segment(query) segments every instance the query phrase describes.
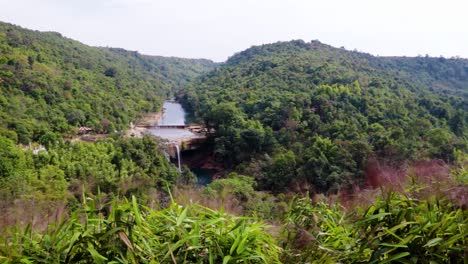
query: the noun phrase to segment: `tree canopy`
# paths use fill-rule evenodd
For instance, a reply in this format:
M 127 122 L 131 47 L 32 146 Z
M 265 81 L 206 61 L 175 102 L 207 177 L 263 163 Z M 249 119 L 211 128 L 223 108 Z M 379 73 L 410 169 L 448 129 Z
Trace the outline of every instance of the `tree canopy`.
M 397 57 L 375 57 L 368 54 L 336 48 L 314 41 L 308 43 L 299 40 L 256 46 L 233 55 L 225 64 L 198 78 L 179 94 L 180 101 L 190 110 L 195 112 L 206 125 L 215 129 L 213 148 L 222 163 L 243 173 L 254 173 L 258 181 L 264 183 L 265 188 L 274 190 L 279 187 L 275 182 L 278 178 L 283 185 L 296 181 L 305 181 L 312 184 L 320 191 L 333 190 L 346 183 L 355 183 L 361 179 L 369 157 L 376 157 L 388 161 L 402 163 L 408 161 L 429 158 L 442 159 L 449 162 L 454 160 L 454 149 L 467 150 L 468 95 L 468 60 L 422 57 L 413 58 Z M 277 167 L 278 162 L 284 163 L 284 152 L 287 152 L 289 173 Z M 263 172 L 249 169 L 260 160 L 263 165 Z M 264 158 L 266 152 L 271 158 Z
M 101 48 L 91 47 L 64 37 L 57 33 L 32 31 L 9 24 L 0 22 L 0 134 L 20 143 L 26 144 L 33 141 L 39 141 L 47 132 L 68 133 L 75 133 L 78 126 L 91 127 L 94 131 L 108 133 L 125 128 L 143 112 L 158 111 L 162 106 L 163 100 L 197 76 L 213 68 L 216 64 L 208 60 L 199 60 L 150 56 L 141 55 L 137 52 L 114 48 Z

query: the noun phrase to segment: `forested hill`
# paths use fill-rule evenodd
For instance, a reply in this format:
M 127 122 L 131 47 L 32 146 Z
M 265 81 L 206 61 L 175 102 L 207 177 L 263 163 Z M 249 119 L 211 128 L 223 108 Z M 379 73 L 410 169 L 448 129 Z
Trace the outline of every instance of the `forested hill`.
M 226 64 L 205 75 L 190 85 L 179 97 L 186 106 L 194 111 L 210 127 L 215 129 L 213 144 L 215 156 L 228 167 L 236 167 L 239 172 L 254 176 L 263 187 L 275 190 L 281 190 L 294 183 L 309 183 L 318 190 L 337 189 L 340 185 L 361 181 L 370 161 L 376 159 L 401 165 L 408 161 L 432 158 L 441 159 L 449 162 L 455 159 L 455 150 L 466 151 L 468 131 L 467 121 L 468 61 L 463 59 L 379 57 L 332 47 L 318 42 L 291 41 L 253 47 L 231 57 Z
M 58 33 L 33 31 L 9 24 L 0 22 L 0 134 L 22 143 L 36 141 L 48 131 L 59 133 L 73 132 L 80 125 L 88 126 L 97 131 L 109 132 L 124 128 L 142 112 L 155 111 L 162 105 L 162 101 L 175 90 L 179 89 L 192 79 L 200 74 L 212 69 L 216 64 L 208 60 L 201 60 L 147 56 L 131 51 L 120 49 L 91 47 L 64 37 Z
M 186 85 L 197 77 L 208 72 L 213 69 L 217 67 L 219 64 L 207 59 L 191 59 L 174 57 L 152 56 L 146 55 L 142 55 L 161 77 L 160 77 L 166 84 L 170 86 L 172 92 L 176 92 L 182 89 Z
M 336 82 L 345 84 L 358 80 L 364 85 L 368 85 L 374 82 L 384 81 L 396 85 L 403 85 L 407 88 L 418 89 L 449 93 L 468 96 L 468 59 L 456 58 L 447 59 L 442 57 L 436 58 L 427 56 L 423 57 L 377 57 L 366 53 L 345 50 L 344 48 L 335 48 L 317 41 L 312 41 L 308 44 L 300 40 L 288 42 L 281 42 L 260 46 L 256 46 L 236 54 L 228 59 L 227 65 L 237 65 L 254 61 L 263 62 L 262 67 L 268 67 L 265 62 L 280 63 L 281 59 L 293 59 L 291 66 L 298 67 L 289 69 L 296 72 L 303 70 L 310 75 L 312 68 L 321 72 L 315 72 L 318 78 L 312 81 L 325 83 Z M 339 77 L 339 79 L 328 79 Z M 295 57 L 300 56 L 301 60 Z

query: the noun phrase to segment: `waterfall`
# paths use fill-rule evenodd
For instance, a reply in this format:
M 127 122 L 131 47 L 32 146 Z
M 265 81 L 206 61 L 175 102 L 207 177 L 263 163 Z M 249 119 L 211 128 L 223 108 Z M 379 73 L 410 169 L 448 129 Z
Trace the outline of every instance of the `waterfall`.
M 175 144 L 176 149 L 177 153 L 177 157 L 178 163 L 179 172 L 181 172 L 181 163 L 180 150 L 178 144 Z

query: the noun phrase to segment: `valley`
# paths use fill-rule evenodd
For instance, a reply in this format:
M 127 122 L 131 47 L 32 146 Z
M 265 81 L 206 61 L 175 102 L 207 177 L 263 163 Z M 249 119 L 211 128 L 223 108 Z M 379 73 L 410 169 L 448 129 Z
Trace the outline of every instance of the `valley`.
M 254 46 L 234 54 L 223 64 L 204 59 L 151 56 L 118 48 L 91 47 L 53 32 L 38 32 L 0 21 L 0 211 L 0 262 L 5 263 L 436 263 L 465 263 L 468 250 L 468 59 L 435 57 L 384 57 L 334 47 L 317 41 L 290 40 Z M 83 133 L 93 140 L 76 140 Z

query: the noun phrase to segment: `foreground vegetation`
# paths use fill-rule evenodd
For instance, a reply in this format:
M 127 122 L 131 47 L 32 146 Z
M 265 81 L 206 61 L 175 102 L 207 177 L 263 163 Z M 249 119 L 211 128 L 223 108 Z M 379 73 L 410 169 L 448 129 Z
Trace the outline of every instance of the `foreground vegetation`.
M 405 193 L 383 191 L 376 197 L 373 205 L 353 205 L 351 210 L 338 203 L 315 202 L 308 197 L 297 196 L 291 199 L 289 206 L 274 227 L 255 217 L 241 217 L 230 215 L 222 210 L 214 210 L 195 204 L 179 205 L 173 201 L 169 207 L 162 209 L 153 209 L 139 205 L 134 197 L 130 201 L 117 199 L 103 204 L 99 195 L 95 198 L 83 197 L 81 206 L 68 217 L 49 225 L 45 231 L 39 232 L 28 226 L 24 228 L 17 227 L 7 231 L 0 242 L 0 259 L 6 263 L 202 263 L 420 263 L 464 263 L 468 254 L 468 211 L 457 206 L 446 197 L 430 195 L 419 196 L 427 189 L 413 183 Z M 280 232 L 273 232 L 275 227 Z
M 464 263 L 468 253 L 468 203 L 466 199 L 468 179 L 468 158 L 460 153 L 455 166 L 450 171 L 446 165 L 429 163 L 411 166 L 403 176 L 376 174 L 379 189 L 343 189 L 339 194 L 331 196 L 287 193 L 275 196 L 268 192 L 256 191 L 254 178 L 233 173 L 226 178 L 216 180 L 205 187 L 190 185 L 192 174 L 182 174 L 159 153 L 157 142 L 150 138 L 108 140 L 92 143 L 60 144 L 35 155 L 16 146 L 8 139 L 2 137 L 2 180 L 0 186 L 3 201 L 0 258 L 1 263 L 394 263 Z
M 278 263 L 279 249 L 275 244 L 272 237 L 265 232 L 265 225 L 252 219 L 241 217 L 236 217 L 195 205 L 186 208 L 175 204 L 158 212 L 145 207 L 138 206 L 135 199 L 119 204 L 112 203 L 111 210 L 107 216 L 100 214 L 94 200 L 85 199 L 82 209 L 77 211 L 65 221 L 57 225 L 50 226 L 45 234 L 37 233 L 28 228 L 18 233 L 12 233 L 12 237 L 6 237 L 1 249 L 4 261 L 14 263 L 18 262 L 51 263 L 235 263 L 239 261 L 250 263 Z
M 47 224 L 49 217 L 58 207 L 65 206 L 74 210 L 77 205 L 82 194 L 96 195 L 100 192 L 106 195 L 107 199 L 114 197 L 129 197 L 134 194 L 144 201 L 163 199 L 152 196 L 164 189 L 173 185 L 181 176 L 176 168 L 166 160 L 162 153 L 161 147 L 157 141 L 148 137 L 140 139 L 110 139 L 92 143 L 61 143 L 54 145 L 50 145 L 48 149 L 35 154 L 30 150 L 25 151 L 15 145 L 10 139 L 0 136 L 0 204 L 2 211 L 0 218 L 0 226 L 4 226 L 38 221 L 41 224 Z

